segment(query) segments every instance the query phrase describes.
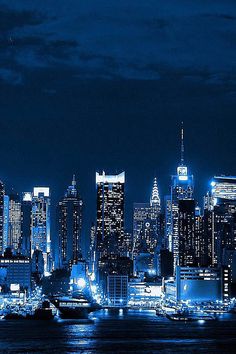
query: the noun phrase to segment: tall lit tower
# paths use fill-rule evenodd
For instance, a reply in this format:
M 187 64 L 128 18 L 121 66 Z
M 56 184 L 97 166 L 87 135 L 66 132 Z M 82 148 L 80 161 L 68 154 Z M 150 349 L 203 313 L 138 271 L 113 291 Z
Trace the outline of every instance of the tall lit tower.
M 152 192 L 150 200 L 150 206 L 153 207 L 154 207 L 160 211 L 161 207 L 159 192 L 157 183 L 157 179 L 155 176 L 153 184 Z
M 59 263 L 61 268 L 70 268 L 74 264 L 76 264 L 81 257 L 81 239 L 82 217 L 82 209 L 83 203 L 79 195 L 76 185 L 75 175 L 73 175 L 73 179 L 71 184 L 68 188 L 63 198 L 59 201 L 58 208 L 58 215 L 59 237 Z
M 106 175 L 104 171 L 102 174 L 96 173 L 97 199 L 97 223 L 96 227 L 97 239 L 97 245 L 98 251 L 104 255 L 111 253 L 118 253 L 121 246 L 124 233 L 124 193 L 125 173 L 123 172 L 117 175 Z
M 160 234 L 160 214 L 161 208 L 159 192 L 156 178 L 154 178 L 153 186 L 149 203 L 134 203 L 133 214 L 133 253 L 136 254 L 140 252 L 146 252 L 153 253 L 157 245 Z
M 5 190 L 4 185 L 2 181 L 0 181 L 0 255 L 3 254 L 4 250 L 4 200 Z
M 21 253 L 25 256 L 30 257 L 31 251 L 31 224 L 32 218 L 31 220 L 32 206 L 32 201 L 33 195 L 32 197 L 32 192 L 24 192 L 22 196 L 21 211 L 22 211 L 21 228 L 22 235 L 21 238 L 21 245 L 20 250 L 21 248 Z
M 21 204 L 20 199 L 18 194 L 14 193 L 13 195 L 13 193 L 9 195 L 9 218 L 8 235 L 8 239 L 7 246 L 11 248 L 12 248 L 13 252 L 18 253 L 20 248 L 21 234 Z
M 45 267 L 45 271 L 50 271 L 50 253 L 51 249 L 50 226 L 50 196 L 48 187 L 35 187 L 33 191 L 32 204 L 32 218 L 31 241 L 31 256 L 36 249 L 42 251 Z
M 172 176 L 171 193 L 171 229 L 169 243 L 169 251 L 173 252 L 174 260 L 174 265 L 179 263 L 179 200 L 193 199 L 193 193 L 194 187 L 193 180 L 193 176 L 189 174 L 189 170 L 185 163 L 184 158 L 184 130 L 182 122 L 181 131 L 181 146 L 180 163 L 177 168 L 177 174 Z
M 211 190 L 208 199 L 208 204 L 205 208 L 204 215 L 206 225 L 205 226 L 205 234 L 208 246 L 208 253 L 207 257 L 210 264 L 214 266 L 221 266 L 224 262 L 224 253 L 231 251 L 236 251 L 236 176 L 215 176 L 211 182 Z

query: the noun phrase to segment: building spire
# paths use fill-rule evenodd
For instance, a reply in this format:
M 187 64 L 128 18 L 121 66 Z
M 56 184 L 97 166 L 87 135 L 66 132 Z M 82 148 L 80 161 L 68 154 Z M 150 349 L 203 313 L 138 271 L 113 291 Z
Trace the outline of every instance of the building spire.
M 182 120 L 181 125 L 181 165 L 184 165 L 184 124 Z
M 157 178 L 155 177 L 154 179 L 152 191 L 150 202 L 151 206 L 157 205 L 156 206 L 160 207 L 160 199 L 158 187 L 157 182 Z
M 76 177 L 74 173 L 73 175 L 72 182 L 72 186 L 75 187 L 76 185 Z

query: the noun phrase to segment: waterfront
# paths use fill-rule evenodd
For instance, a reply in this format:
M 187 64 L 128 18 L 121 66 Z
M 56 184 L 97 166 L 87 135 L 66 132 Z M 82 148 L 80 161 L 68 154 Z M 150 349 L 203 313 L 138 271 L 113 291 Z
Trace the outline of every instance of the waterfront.
M 27 320 L 10 321 L 0 320 L 0 334 L 1 352 L 10 353 L 102 353 L 182 353 L 231 353 L 235 352 L 236 342 L 236 316 L 227 314 L 222 317 L 217 321 L 189 323 L 176 323 L 164 318 L 156 317 L 155 312 L 141 311 L 129 311 L 126 313 L 119 312 L 113 313 L 103 310 L 95 313 L 90 316 L 91 321 L 64 320 L 42 321 L 25 321 Z

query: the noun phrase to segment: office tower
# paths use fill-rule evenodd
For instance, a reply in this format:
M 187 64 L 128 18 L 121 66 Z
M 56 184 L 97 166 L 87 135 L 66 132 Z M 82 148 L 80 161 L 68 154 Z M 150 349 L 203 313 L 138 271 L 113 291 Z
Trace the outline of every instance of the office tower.
M 42 251 L 44 260 L 45 268 L 45 272 L 50 271 L 50 252 L 51 248 L 50 242 L 51 244 L 50 233 L 50 202 L 49 187 L 35 187 L 33 191 L 32 204 L 32 218 L 31 241 L 31 256 L 36 249 Z
M 212 265 L 218 266 L 224 264 L 223 254 L 225 250 L 236 250 L 236 177 L 231 176 L 227 177 L 223 176 L 215 176 L 211 183 L 211 190 L 207 200 L 210 200 L 206 204 L 205 216 L 206 220 L 205 224 L 206 228 L 207 238 L 209 243 L 208 256 Z
M 92 278 L 94 281 L 96 270 L 96 255 L 97 257 L 96 250 L 96 227 L 94 223 L 91 224 L 90 233 L 90 242 L 88 255 L 89 263 L 89 271 Z
M 216 176 L 212 179 L 211 184 L 211 196 L 213 199 L 213 204 L 215 205 L 220 203 L 223 201 L 235 201 L 236 199 L 236 176 Z
M 15 193 L 16 194 L 10 194 L 9 197 L 9 216 L 8 220 L 9 224 L 8 229 L 8 239 L 7 246 L 11 248 L 13 251 L 13 253 L 19 253 L 20 248 L 21 234 L 21 204 L 20 200 L 19 195 Z
M 198 266 L 206 266 L 207 264 L 205 256 L 208 245 L 204 236 L 204 217 L 201 212 L 201 208 L 198 206 L 196 206 L 195 211 L 195 245 L 194 243 L 195 252 L 196 262 Z
M 5 251 L 8 246 L 8 242 L 9 226 L 9 197 L 8 195 L 4 195 L 4 200 L 3 223 L 3 252 L 5 252 Z
M 182 125 L 181 132 L 181 158 L 180 163 L 177 168 L 177 174 L 172 176 L 171 193 L 171 235 L 169 245 L 169 251 L 173 252 L 174 258 L 174 266 L 178 265 L 179 259 L 179 201 L 186 199 L 193 199 L 193 187 L 194 189 L 193 180 L 193 176 L 189 174 L 189 170 L 184 161 L 184 131 Z
M 72 184 L 68 187 L 66 192 L 63 198 L 59 202 L 58 206 L 59 240 L 59 253 L 60 267 L 70 269 L 73 264 L 77 264 L 78 260 L 82 258 L 81 251 L 81 239 L 82 217 L 82 209 L 83 203 L 79 195 L 78 190 L 76 184 L 75 176 L 73 176 Z
M 123 172 L 117 175 L 106 175 L 104 171 L 102 174 L 96 173 L 97 199 L 97 223 L 96 227 L 97 239 L 97 249 L 101 255 L 105 255 L 113 253 L 118 253 L 121 251 L 124 232 L 124 193 L 125 173 Z
M 134 270 L 135 274 L 142 272 L 152 274 L 157 274 L 158 271 L 157 252 L 158 254 L 162 244 L 161 225 L 161 209 L 159 193 L 157 185 L 157 180 L 155 177 L 153 184 L 150 201 L 149 203 L 134 203 L 133 216 L 133 248 Z
M 161 235 L 161 204 L 158 187 L 157 182 L 157 178 L 154 178 L 153 186 L 150 201 L 150 215 L 151 225 L 153 229 L 154 235 L 153 240 L 152 238 L 151 244 L 150 251 L 159 245 L 160 247 L 162 242 Z
M 196 242 L 195 237 L 195 201 L 192 199 L 182 199 L 184 200 L 179 200 L 178 207 L 179 219 L 179 223 L 178 227 L 179 231 L 179 266 L 197 266 Z
M 164 226 L 164 248 L 170 250 L 171 253 L 172 251 L 172 213 L 171 215 L 172 209 L 171 197 L 170 195 L 166 195 L 164 199 L 164 219 L 165 217 Z
M 24 192 L 22 198 L 22 202 L 21 209 L 22 213 L 21 224 L 21 230 L 22 234 L 21 239 L 21 244 L 20 249 L 22 254 L 29 257 L 31 254 L 31 224 L 32 220 L 31 216 L 32 210 L 32 193 L 30 192 Z
M 133 249 L 133 253 L 136 254 L 140 252 L 146 252 L 153 253 L 159 242 L 159 246 L 161 242 L 161 237 L 160 233 L 161 229 L 161 224 L 160 215 L 161 209 L 159 193 L 157 185 L 157 180 L 155 177 L 154 181 L 150 201 L 150 203 L 134 203 L 133 214 L 133 243 L 134 241 Z
M 153 211 L 157 211 L 158 215 L 160 213 L 161 209 L 161 205 L 159 193 L 157 182 L 157 178 L 155 177 L 154 179 L 152 191 L 150 201 L 150 205 Z
M 4 185 L 2 181 L 0 181 L 0 255 L 4 253 L 4 201 L 5 189 Z

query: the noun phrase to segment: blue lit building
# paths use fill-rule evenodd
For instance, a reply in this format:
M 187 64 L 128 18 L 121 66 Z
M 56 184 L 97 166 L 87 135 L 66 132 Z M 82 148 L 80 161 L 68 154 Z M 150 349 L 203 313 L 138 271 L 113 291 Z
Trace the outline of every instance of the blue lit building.
M 193 199 L 193 195 L 194 187 L 193 176 L 189 172 L 188 168 L 184 162 L 184 132 L 182 126 L 181 133 L 181 161 L 177 168 L 177 174 L 172 176 L 171 191 L 171 198 L 170 203 L 171 201 L 170 220 L 171 224 L 168 232 L 169 242 L 169 251 L 173 252 L 174 262 L 175 267 L 179 262 L 179 201 L 189 199 L 189 200 Z
M 139 272 L 154 272 L 156 275 L 158 271 L 157 269 L 156 254 L 162 243 L 161 224 L 161 206 L 159 192 L 157 184 L 157 180 L 155 177 L 153 185 L 150 201 L 149 203 L 134 203 L 133 214 L 133 248 L 134 270 L 134 274 L 137 274 Z
M 3 253 L 6 250 L 8 242 L 9 226 L 9 197 L 8 195 L 4 195 L 4 205 L 3 228 Z
M 4 253 L 4 201 L 5 189 L 4 185 L 2 181 L 0 181 L 0 255 Z
M 9 204 L 8 224 L 9 222 L 8 229 L 8 236 L 7 247 L 10 247 L 13 251 L 14 254 L 19 253 L 20 249 L 21 237 L 21 204 L 19 196 L 17 193 L 13 193 L 9 195 L 9 201 L 8 206 Z
M 43 254 L 45 265 L 45 272 L 51 271 L 50 270 L 51 263 L 50 258 L 51 245 L 50 228 L 50 202 L 49 187 L 35 187 L 33 191 L 32 204 L 32 218 L 31 241 L 31 256 L 35 250 L 41 250 Z
M 82 218 L 82 209 L 83 203 L 80 197 L 77 189 L 76 184 L 75 176 L 73 176 L 72 184 L 68 187 L 64 197 L 59 201 L 57 211 L 58 209 L 58 223 L 59 245 L 59 262 L 60 268 L 71 268 L 72 264 L 77 264 L 78 260 L 82 258 L 81 251 L 81 240 Z
M 124 225 L 124 197 L 125 175 L 125 171 L 117 175 L 106 175 L 104 171 L 102 174 L 96 173 L 97 201 L 97 211 L 96 234 L 97 243 L 96 244 L 99 255 L 104 256 L 111 254 L 118 254 L 123 253 Z
M 28 257 L 30 257 L 31 253 L 31 224 L 32 204 L 32 193 L 30 192 L 24 192 L 22 198 L 22 203 L 21 208 L 22 212 L 21 227 L 22 234 L 21 239 L 21 245 L 20 249 L 22 254 Z

